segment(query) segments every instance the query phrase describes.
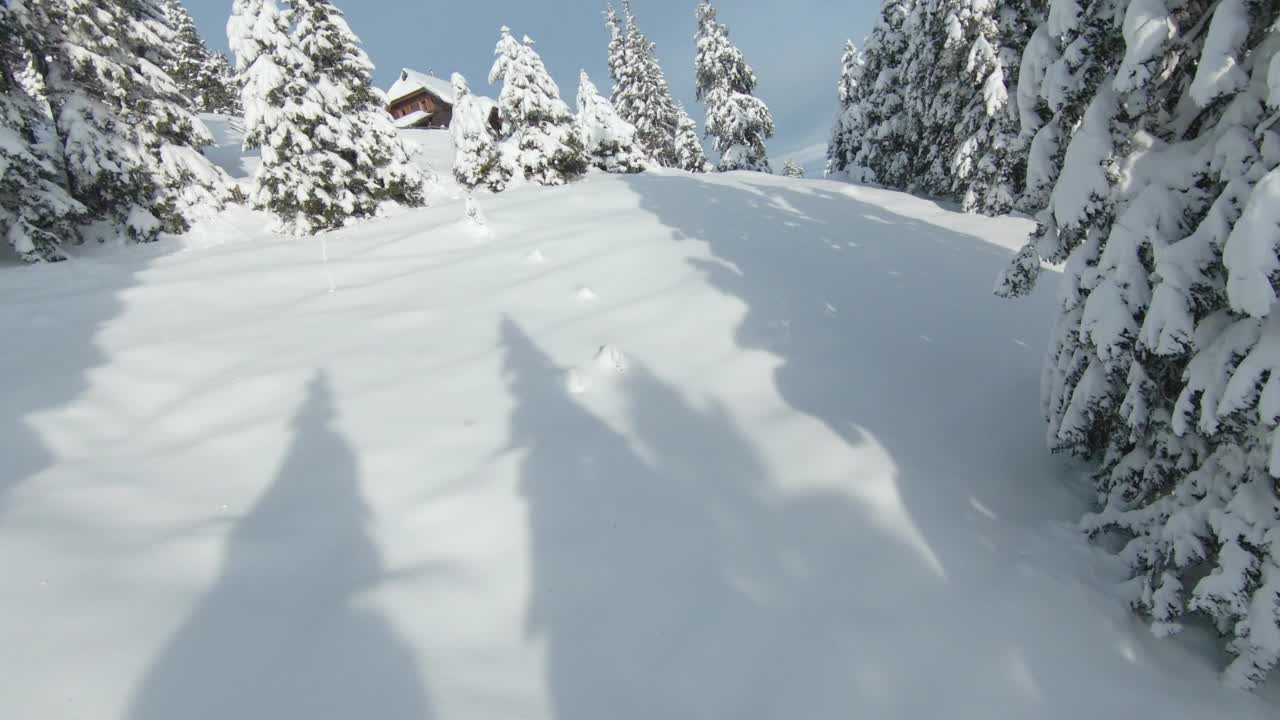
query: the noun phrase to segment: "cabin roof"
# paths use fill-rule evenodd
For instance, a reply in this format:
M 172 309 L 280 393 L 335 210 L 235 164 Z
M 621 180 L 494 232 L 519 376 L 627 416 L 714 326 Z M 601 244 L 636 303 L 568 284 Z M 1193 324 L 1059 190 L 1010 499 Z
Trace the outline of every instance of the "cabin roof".
M 413 128 L 431 116 L 424 111 L 418 110 L 396 119 L 394 124 L 399 128 Z
M 424 90 L 452 105 L 455 101 L 451 83 L 428 73 L 422 73 L 408 69 L 402 69 L 400 76 L 387 92 L 387 101 L 392 103 Z

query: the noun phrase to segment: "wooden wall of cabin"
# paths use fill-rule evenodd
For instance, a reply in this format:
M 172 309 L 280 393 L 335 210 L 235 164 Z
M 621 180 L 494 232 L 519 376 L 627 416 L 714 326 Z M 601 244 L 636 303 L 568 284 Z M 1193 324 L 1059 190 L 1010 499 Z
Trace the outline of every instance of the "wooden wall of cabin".
M 399 99 L 391 104 L 389 110 L 393 117 L 398 118 L 419 111 L 434 113 L 428 127 L 439 128 L 447 127 L 451 119 L 452 108 L 446 104 L 438 103 L 435 97 L 424 91 Z

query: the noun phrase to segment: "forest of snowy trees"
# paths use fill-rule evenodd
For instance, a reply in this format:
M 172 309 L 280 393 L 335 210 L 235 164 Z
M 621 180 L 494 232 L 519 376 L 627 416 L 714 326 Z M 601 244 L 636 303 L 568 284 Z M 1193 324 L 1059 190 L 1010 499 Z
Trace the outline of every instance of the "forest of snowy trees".
M 860 50 L 851 42 L 845 47 L 838 86 L 839 107 L 828 150 L 827 175 L 956 200 L 967 210 L 991 214 L 1009 213 L 1022 190 L 1026 154 L 1019 143 L 1017 106 L 1010 96 L 1019 79 L 1019 59 L 1033 25 L 1033 3 L 1010 0 L 885 0 L 879 22 Z
M 1099 511 L 1084 520 L 1088 533 L 1119 539 L 1132 576 L 1127 596 L 1161 635 L 1179 632 L 1192 615 L 1212 621 L 1235 658 L 1224 674 L 1232 686 L 1258 685 L 1280 661 L 1280 317 L 1277 311 L 1280 233 L 1280 6 L 1260 0 L 1053 0 L 1043 3 L 1002 0 L 885 0 L 880 20 L 862 48 L 846 47 L 838 89 L 839 107 L 828 151 L 828 174 L 954 200 L 970 210 L 999 215 L 1015 207 L 1035 216 L 1038 228 L 998 282 L 997 294 L 1015 296 L 1031 292 L 1043 264 L 1061 264 L 1065 274 L 1042 384 L 1050 447 L 1085 457 L 1097 466 Z
M 152 241 L 162 232 L 181 233 L 198 217 L 242 201 L 273 215 L 278 232 L 311 235 L 375 215 L 384 202 L 421 206 L 433 177 L 414 163 L 372 83 L 373 66 L 339 9 L 329 0 L 234 0 L 226 31 L 235 62 L 209 49 L 180 0 L 5 0 L 0 8 L 0 231 L 22 259 L 32 262 L 62 260 L 68 248 L 92 240 Z M 671 94 L 652 43 L 639 30 L 630 0 L 623 0 L 621 20 L 611 6 L 605 14 L 612 93 L 607 99 L 583 72 L 574 115 L 528 36 L 519 40 L 503 27 L 489 81 L 499 85 L 500 129 L 490 128 L 484 103 L 461 76 L 455 77 L 454 176 L 465 188 L 501 192 L 514 179 L 545 185 L 569 183 L 592 167 L 608 172 L 635 173 L 655 164 L 699 173 L 711 169 L 696 122 Z M 705 132 L 720 156 L 719 168 L 770 171 L 764 144 L 774 131 L 766 105 L 753 95 L 756 79 L 707 0 L 697 6 L 697 97 L 706 104 Z M 242 189 L 200 153 L 212 139 L 198 113 L 243 115 L 246 149 L 258 150 L 263 158 L 248 188 Z

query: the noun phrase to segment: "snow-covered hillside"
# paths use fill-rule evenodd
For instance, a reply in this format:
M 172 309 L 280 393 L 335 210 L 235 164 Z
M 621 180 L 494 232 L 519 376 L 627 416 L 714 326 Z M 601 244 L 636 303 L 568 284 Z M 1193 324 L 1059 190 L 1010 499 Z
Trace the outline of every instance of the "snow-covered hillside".
M 968 216 L 898 193 L 754 174 L 592 176 L 571 186 L 481 196 L 488 228 L 470 227 L 447 167 L 447 133 L 407 132 L 442 178 L 431 204 L 305 240 L 268 235 L 266 217 L 238 209 L 154 246 L 84 249 L 65 265 L 0 268 L 0 373 L 11 380 L 0 402 L 0 636 L 0 718 L 169 720 L 411 718 L 604 720 L 707 719 L 1275 718 L 1275 684 L 1256 697 L 1224 689 L 1214 672 L 1223 662 L 1206 633 L 1157 641 L 1110 590 L 1125 573 L 1073 530 L 1085 507 L 1075 468 L 1044 453 L 1037 382 L 1056 283 L 1046 276 L 1034 297 L 1014 303 L 992 297 L 991 284 L 1030 224 Z M 224 123 L 216 161 L 247 173 Z

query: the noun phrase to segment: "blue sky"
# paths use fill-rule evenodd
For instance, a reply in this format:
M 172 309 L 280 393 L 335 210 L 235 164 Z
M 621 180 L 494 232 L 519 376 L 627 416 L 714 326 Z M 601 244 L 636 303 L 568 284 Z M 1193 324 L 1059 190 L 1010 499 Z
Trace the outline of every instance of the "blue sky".
M 601 17 L 607 0 L 490 0 L 450 3 L 427 0 L 336 0 L 377 67 L 375 82 L 386 90 L 402 67 L 432 71 L 444 77 L 457 70 L 467 76 L 474 89 L 484 92 L 499 27 L 509 25 L 517 35 L 531 35 L 567 102 L 574 103 L 578 69 L 585 69 L 605 93 L 611 85 L 604 62 L 608 37 Z M 719 16 L 759 77 L 758 94 L 774 112 L 777 134 L 770 147 L 776 167 L 788 156 L 796 156 L 811 170 L 822 167 L 815 150 L 825 142 L 835 104 L 835 86 L 844 39 L 859 41 L 870 30 L 880 0 L 718 0 Z M 632 0 L 640 29 L 657 45 L 659 58 L 673 91 L 701 124 L 702 108 L 695 102 L 692 75 L 695 0 Z M 209 44 L 226 51 L 225 24 L 233 0 L 183 0 Z

